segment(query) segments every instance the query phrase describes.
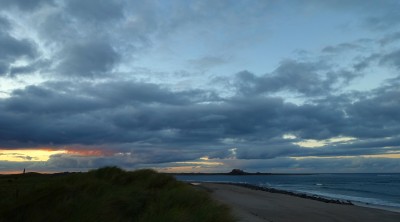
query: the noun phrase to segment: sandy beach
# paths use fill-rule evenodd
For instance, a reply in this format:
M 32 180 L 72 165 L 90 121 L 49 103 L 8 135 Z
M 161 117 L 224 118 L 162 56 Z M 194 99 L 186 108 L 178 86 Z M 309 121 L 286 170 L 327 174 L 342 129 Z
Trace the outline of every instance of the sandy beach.
M 198 185 L 210 191 L 215 199 L 231 207 L 233 214 L 239 221 L 254 222 L 268 221 L 271 222 L 292 222 L 296 221 L 301 222 L 327 222 L 331 221 L 340 222 L 356 221 L 369 222 L 400 222 L 400 213 L 358 206 L 328 203 L 277 193 L 272 193 L 250 189 L 233 185 L 225 184 L 202 183 Z

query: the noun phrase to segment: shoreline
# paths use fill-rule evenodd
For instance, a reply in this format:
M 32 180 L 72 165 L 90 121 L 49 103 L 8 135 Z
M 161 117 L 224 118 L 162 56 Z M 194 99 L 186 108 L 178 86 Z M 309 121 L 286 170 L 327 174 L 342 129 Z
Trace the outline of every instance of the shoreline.
M 330 221 L 361 221 L 366 222 L 385 221 L 389 222 L 394 221 L 400 221 L 400 213 L 379 209 L 337 202 L 329 202 L 318 200 L 296 195 L 291 195 L 287 193 L 277 192 L 268 192 L 268 190 L 256 189 L 251 189 L 248 185 L 238 184 L 216 183 L 206 183 L 202 182 L 193 184 L 197 187 L 201 188 L 210 192 L 212 197 L 218 201 L 231 207 L 232 212 L 239 221 L 280 221 L 284 222 L 288 221 L 319 221 L 323 222 Z
M 356 206 L 358 206 L 367 208 L 383 210 L 391 212 L 400 213 L 400 208 L 388 206 L 379 205 L 375 204 L 369 204 L 361 202 L 351 202 Z
M 367 208 L 383 210 L 398 213 L 400 213 L 400 208 L 389 206 L 367 203 L 355 201 L 346 200 L 330 198 L 313 194 L 309 194 L 284 190 L 268 187 L 264 187 L 246 183 L 223 182 L 203 182 L 200 181 L 196 182 L 188 182 L 194 184 L 210 183 L 211 184 L 221 184 L 232 185 L 246 188 L 248 189 L 261 191 L 271 193 L 275 193 L 293 196 L 311 200 L 313 200 L 325 203 L 330 203 L 344 205 L 350 205 L 363 207 Z
M 297 193 L 292 191 L 288 191 L 274 188 L 264 187 L 259 186 L 246 183 L 225 183 L 227 184 L 244 187 L 250 189 L 254 190 L 258 190 L 271 193 L 277 193 L 289 195 L 312 200 L 318 201 L 326 203 L 330 203 L 346 205 L 355 205 L 350 201 L 346 200 L 346 201 L 343 200 L 326 198 L 321 196 L 302 193 Z
M 369 208 L 385 210 L 393 212 L 400 213 L 400 208 L 399 208 L 388 206 L 374 204 L 355 201 L 337 199 L 324 197 L 325 196 L 314 195 L 303 193 L 298 193 L 291 191 L 282 190 L 274 188 L 263 187 L 255 185 L 243 183 L 244 184 L 238 183 L 227 183 L 225 184 L 230 184 L 232 185 L 245 187 L 250 189 L 259 190 L 272 193 L 279 193 L 303 198 L 308 199 L 329 203 L 348 205 L 354 205 Z

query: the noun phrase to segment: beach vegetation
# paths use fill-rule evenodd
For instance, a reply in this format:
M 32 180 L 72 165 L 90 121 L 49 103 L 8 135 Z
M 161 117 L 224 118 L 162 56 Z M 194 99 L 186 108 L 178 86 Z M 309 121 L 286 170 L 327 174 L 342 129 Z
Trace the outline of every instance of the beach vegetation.
M 84 173 L 67 173 L 47 174 L 29 173 L 14 175 L 0 175 L 0 221 L 61 221 L 111 221 L 166 222 L 170 221 L 179 222 L 228 222 L 233 220 L 228 208 L 214 201 L 206 191 L 176 180 L 173 176 L 156 172 L 152 170 L 125 171 L 116 167 L 106 167 Z

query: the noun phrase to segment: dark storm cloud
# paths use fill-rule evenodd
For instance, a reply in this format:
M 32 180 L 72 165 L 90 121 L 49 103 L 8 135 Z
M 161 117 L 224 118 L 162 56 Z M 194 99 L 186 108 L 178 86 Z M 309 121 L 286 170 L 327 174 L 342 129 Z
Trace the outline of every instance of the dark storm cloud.
M 259 96 L 253 97 L 232 97 L 228 99 L 209 97 L 208 93 L 200 91 L 188 91 L 174 92 L 153 84 L 133 82 L 120 82 L 92 84 L 84 83 L 50 82 L 40 86 L 32 86 L 22 90 L 14 91 L 10 98 L 0 100 L 0 121 L 1 141 L 3 146 L 18 141 L 18 146 L 72 146 L 82 144 L 78 149 L 88 149 L 92 147 L 109 149 L 122 154 L 110 157 L 82 157 L 67 155 L 52 157 L 47 167 L 75 169 L 117 164 L 132 168 L 140 164 L 153 164 L 193 160 L 207 155 L 211 158 L 224 159 L 233 157 L 244 160 L 259 159 L 273 159 L 288 156 L 348 156 L 384 154 L 388 151 L 396 151 L 400 133 L 398 107 L 399 90 L 395 87 L 376 90 L 372 95 L 358 96 L 359 101 L 354 103 L 352 99 L 332 98 L 327 101 L 320 100 L 317 104 L 294 105 L 277 98 Z M 303 148 L 291 143 L 307 139 L 325 139 L 339 136 L 353 136 L 363 140 L 349 144 L 337 144 L 315 149 Z M 284 133 L 295 134 L 298 138 L 289 140 L 281 139 Z M 236 155 L 232 156 L 232 147 L 237 147 Z M 217 101 L 209 103 L 204 101 Z
M 113 107 L 119 104 L 125 105 L 129 103 L 135 104 L 136 103 L 181 105 L 197 101 L 202 101 L 205 99 L 213 99 L 214 94 L 198 90 L 191 90 L 180 92 L 173 92 L 156 84 L 149 83 L 116 81 L 102 84 L 96 84 L 89 86 L 82 87 L 83 92 L 89 95 L 95 95 L 112 103 Z
M 39 73 L 53 80 L 16 90 L 0 100 L 0 143 L 2 147 L 18 148 L 23 147 L 74 147 L 78 150 L 92 149 L 111 150 L 112 156 L 88 157 L 66 154 L 52 156 L 47 166 L 54 169 L 87 168 L 109 165 L 136 166 L 140 164 L 162 164 L 179 161 L 194 160 L 204 156 L 217 160 L 238 159 L 249 161 L 256 159 L 264 159 L 267 166 L 318 169 L 319 160 L 295 160 L 284 157 L 371 155 L 397 151 L 400 132 L 400 105 L 399 77 L 392 78 L 390 83 L 371 91 L 342 93 L 343 88 L 375 63 L 400 69 L 399 50 L 388 52 L 371 50 L 370 55 L 361 55 L 352 67 L 345 69 L 325 58 L 330 55 L 364 50 L 362 42 L 350 42 L 325 47 L 316 61 L 287 59 L 282 61 L 276 69 L 263 75 L 243 71 L 228 79 L 235 88 L 228 96 L 218 91 L 200 89 L 176 90 L 173 82 L 153 83 L 128 80 L 120 80 L 117 72 L 120 64 L 127 61 L 134 63 L 140 49 L 149 49 L 155 39 L 165 39 L 179 31 L 190 31 L 187 27 L 208 24 L 213 28 L 225 23 L 235 28 L 241 19 L 267 9 L 267 3 L 259 2 L 256 7 L 245 1 L 231 8 L 228 1 L 201 1 L 193 5 L 172 3 L 160 6 L 151 1 L 143 3 L 115 1 L 68 1 L 58 4 L 47 1 L 0 1 L 1 6 L 20 12 L 37 10 L 46 5 L 51 5 L 50 10 L 32 15 L 36 20 L 40 42 L 34 43 L 28 36 L 21 39 L 10 34 L 14 24 L 0 16 L 0 75 L 20 78 L 31 73 Z M 392 11 L 387 15 L 380 15 L 379 11 L 389 6 L 383 3 L 358 1 L 305 1 L 342 10 L 361 6 L 369 27 L 382 29 L 396 26 L 397 12 Z M 307 139 L 327 139 L 340 136 L 360 139 L 349 144 L 329 144 L 322 148 L 310 149 L 293 144 Z M 215 55 L 199 56 L 197 60 L 184 60 L 196 69 L 203 70 L 228 64 L 229 59 Z M 357 165 L 348 160 L 332 161 L 324 162 L 327 170 L 344 164 L 348 170 Z M 375 41 L 384 47 L 394 43 L 399 39 L 399 34 L 395 32 Z M 293 95 L 305 101 L 296 105 L 287 101 L 280 93 Z M 282 139 L 284 134 L 294 134 L 296 139 Z M 44 55 L 39 55 L 42 51 L 37 49 L 38 45 L 46 45 Z M 21 65 L 15 62 L 20 59 L 28 60 Z M 371 163 L 362 159 L 365 168 Z M 394 163 L 388 160 L 386 168 Z M 127 78 L 134 74 L 127 72 Z M 378 9 L 377 15 L 372 9 Z
M 106 142 L 128 142 L 142 140 L 150 140 L 160 137 L 169 137 L 158 131 L 169 127 L 177 119 L 169 118 L 168 114 L 179 115 L 179 109 L 185 110 L 184 104 L 189 104 L 199 99 L 207 98 L 208 96 L 196 91 L 178 92 L 171 92 L 152 84 L 118 82 L 92 85 L 88 84 L 77 85 L 73 84 L 49 84 L 41 87 L 31 86 L 23 90 L 15 90 L 11 98 L 2 100 L 2 117 L 0 121 L 5 129 L 14 129 L 2 135 L 3 139 L 8 140 L 15 136 L 21 141 L 33 141 L 46 144 L 53 143 L 57 144 L 68 143 L 95 143 L 96 140 Z M 25 125 L 24 129 L 11 123 L 15 121 Z M 174 113 L 164 113 L 169 110 Z M 169 103 L 172 108 L 167 108 Z
M 118 53 L 114 50 L 112 46 L 105 42 L 84 42 L 84 43 L 68 45 L 64 47 L 59 56 L 61 57 L 61 62 L 58 66 L 56 70 L 62 74 L 67 76 L 76 77 L 94 77 L 101 76 L 112 70 L 112 69 L 119 59 Z
M 100 106 L 98 104 L 96 107 L 96 100 L 91 98 L 86 98 L 82 95 L 64 94 L 63 91 L 49 88 L 34 86 L 30 86 L 22 90 L 17 90 L 13 92 L 13 99 L 6 100 L 3 104 L 5 109 L 8 110 L 19 113 L 29 113 L 29 112 L 38 114 L 49 113 L 61 113 L 90 111 L 90 110 Z
M 272 93 L 280 91 L 289 91 L 302 94 L 308 96 L 326 95 L 337 89 L 336 88 L 336 84 L 342 85 L 347 84 L 353 79 L 357 77 L 359 74 L 342 70 L 343 71 L 333 71 L 323 62 L 319 62 L 315 63 L 311 62 L 300 62 L 293 60 L 287 60 L 282 62 L 274 72 L 266 74 L 262 76 L 257 76 L 252 73 L 245 71 L 238 73 L 236 85 L 241 93 L 248 95 L 264 93 Z
M 237 146 L 237 158 L 244 159 L 264 158 L 269 159 L 285 156 L 306 156 L 310 155 L 321 156 L 377 154 L 385 153 L 378 145 L 394 145 L 396 141 L 388 142 L 385 138 L 389 136 L 396 137 L 400 132 L 399 101 L 400 96 L 398 88 L 378 90 L 374 93 L 355 103 L 351 100 L 331 98 L 328 103 L 321 100 L 318 104 L 295 105 L 285 102 L 280 98 L 262 96 L 221 98 L 216 97 L 205 91 L 183 91 L 175 92 L 154 84 L 135 82 L 110 82 L 94 84 L 87 83 L 50 82 L 39 86 L 31 86 L 24 89 L 14 91 L 10 98 L 0 100 L 0 140 L 4 146 L 13 146 L 17 140 L 19 146 L 33 144 L 58 146 L 80 144 L 91 146 L 106 144 L 115 151 L 120 150 L 124 152 L 131 151 L 143 161 L 135 160 L 136 163 L 155 163 L 190 160 L 201 157 L 206 154 L 214 158 L 229 158 L 233 154 L 228 150 Z M 338 136 L 351 136 L 363 139 L 365 143 L 355 143 L 351 145 L 337 145 L 319 149 L 302 148 L 291 143 L 305 139 L 326 139 Z M 164 152 L 172 152 L 173 148 L 184 149 L 187 154 L 172 159 L 166 155 L 157 155 Z M 294 140 L 284 140 L 281 135 L 291 133 L 299 137 Z M 373 142 L 370 138 L 376 138 Z
M 9 21 L 4 18 L 0 18 L 0 72 L 0 76 L 7 74 L 11 64 L 12 63 L 21 58 L 33 59 L 37 56 L 37 52 L 36 47 L 34 43 L 26 39 L 17 39 L 9 34 L 10 26 Z
M 400 116 L 398 111 L 400 108 L 400 91 L 398 87 L 387 91 L 383 86 L 382 90 L 376 93 L 373 97 L 356 102 L 348 106 L 346 111 L 351 117 L 352 125 L 346 128 L 347 132 L 356 137 L 363 137 L 361 138 L 391 136 L 398 135 L 400 129 L 399 125 L 400 121 Z
M 338 96 L 334 96 L 328 97 L 323 100 L 316 100 L 317 106 L 320 107 L 325 107 L 330 110 L 334 106 L 337 113 L 329 116 L 341 115 L 341 117 L 335 120 L 339 121 L 335 128 L 329 127 L 327 128 L 335 129 L 336 132 L 340 132 L 345 135 L 363 139 L 374 138 L 382 138 L 386 136 L 394 136 L 398 135 L 400 129 L 398 126 L 400 119 L 397 110 L 400 104 L 399 99 L 400 92 L 399 84 L 393 81 L 389 83 L 381 86 L 381 87 L 369 92 L 355 92 L 342 94 Z
M 0 46 L 2 50 L 1 49 L 0 55 L 0 59 L 8 61 L 12 61 L 17 58 L 25 56 L 32 58 L 34 57 L 36 53 L 35 49 L 34 44 L 24 39 L 20 40 L 16 39 L 15 38 L 4 33 L 0 33 Z

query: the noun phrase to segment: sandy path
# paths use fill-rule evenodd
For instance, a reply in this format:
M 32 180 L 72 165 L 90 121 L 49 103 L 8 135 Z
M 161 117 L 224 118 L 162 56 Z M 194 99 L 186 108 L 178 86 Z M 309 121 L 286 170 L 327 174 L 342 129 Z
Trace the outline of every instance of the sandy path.
M 201 186 L 212 192 L 212 196 L 219 201 L 231 206 L 234 214 L 240 221 L 259 222 L 263 221 L 278 222 L 294 222 L 298 221 L 311 222 L 327 222 L 331 221 L 340 222 L 358 221 L 367 222 L 400 222 L 400 213 L 391 212 L 382 210 L 356 206 L 327 203 L 291 196 L 289 195 L 252 190 L 242 187 L 224 184 L 202 183 Z

